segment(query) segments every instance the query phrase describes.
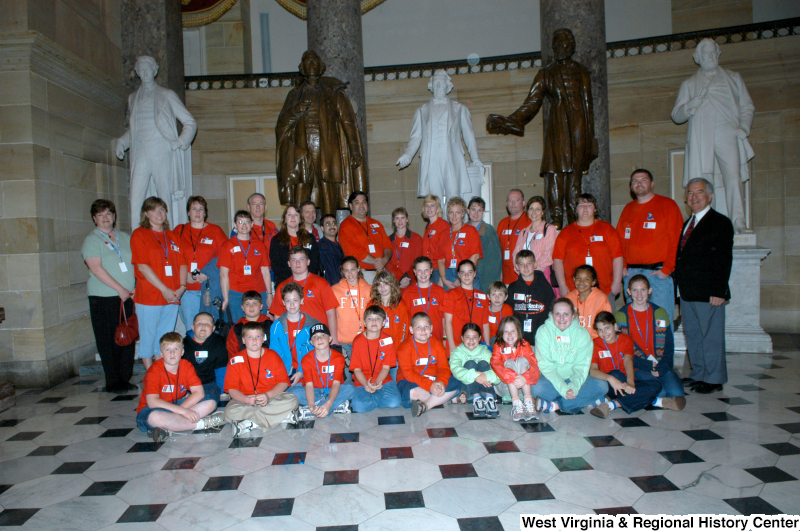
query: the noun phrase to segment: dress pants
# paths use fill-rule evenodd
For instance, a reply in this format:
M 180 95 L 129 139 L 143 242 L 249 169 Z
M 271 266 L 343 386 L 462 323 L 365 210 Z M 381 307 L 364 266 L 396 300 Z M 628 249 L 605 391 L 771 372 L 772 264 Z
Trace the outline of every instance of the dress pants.
M 120 320 L 120 297 L 116 296 L 109 297 L 89 296 L 90 316 L 95 337 L 96 344 L 102 363 L 105 375 L 107 391 L 125 391 L 132 375 L 135 356 L 135 343 L 125 347 L 118 346 L 114 340 L 115 332 Z M 129 317 L 133 314 L 134 304 L 132 298 L 125 300 L 125 312 Z
M 706 302 L 693 302 L 681 300 L 680 303 L 683 326 L 691 369 L 689 377 L 696 381 L 704 382 L 710 384 L 723 384 L 727 382 L 726 348 L 725 341 L 725 305 L 715 307 Z

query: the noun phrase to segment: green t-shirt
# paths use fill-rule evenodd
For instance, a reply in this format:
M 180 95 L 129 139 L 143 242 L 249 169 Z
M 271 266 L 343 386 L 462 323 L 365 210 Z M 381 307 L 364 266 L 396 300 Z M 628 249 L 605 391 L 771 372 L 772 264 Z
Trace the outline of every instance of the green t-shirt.
M 135 283 L 134 271 L 132 263 L 132 255 L 130 243 L 130 235 L 120 231 L 115 232 L 118 244 L 113 246 L 113 242 L 96 228 L 84 240 L 81 251 L 84 259 L 101 257 L 101 265 L 115 280 L 128 290 L 133 290 Z M 103 297 L 118 296 L 117 291 L 99 280 L 90 270 L 87 285 L 88 296 L 98 296 Z M 123 272 L 119 262 L 124 262 L 126 271 Z M 117 251 L 121 252 L 121 260 Z

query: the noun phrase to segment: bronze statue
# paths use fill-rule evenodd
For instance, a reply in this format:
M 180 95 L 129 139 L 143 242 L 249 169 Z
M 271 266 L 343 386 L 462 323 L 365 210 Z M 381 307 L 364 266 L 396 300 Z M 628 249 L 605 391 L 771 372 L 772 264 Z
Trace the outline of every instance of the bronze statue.
M 544 152 L 540 172 L 545 181 L 546 194 L 551 222 L 560 229 L 562 225 L 564 210 L 567 214 L 568 223 L 575 223 L 577 199 L 581 192 L 581 178 L 597 155 L 598 150 L 594 132 L 593 108 L 589 69 L 571 59 L 575 51 L 575 39 L 570 29 L 559 29 L 553 33 L 553 48 L 554 60 L 537 73 L 528 96 L 522 106 L 508 117 L 492 114 L 487 117 L 486 127 L 489 133 L 524 136 L 524 128 L 537 114 L 546 98 L 549 103 L 549 110 L 545 120 Z
M 349 99 L 345 93 L 346 85 L 337 79 L 329 77 L 321 77 L 326 67 L 317 54 L 310 50 L 303 54 L 299 69 L 302 78 L 299 84 L 289 92 L 276 124 L 277 177 L 281 204 L 298 204 L 310 199 L 325 213 L 347 208 L 347 198 L 353 190 L 368 191 L 368 184 L 363 163 L 363 149 L 355 114 Z

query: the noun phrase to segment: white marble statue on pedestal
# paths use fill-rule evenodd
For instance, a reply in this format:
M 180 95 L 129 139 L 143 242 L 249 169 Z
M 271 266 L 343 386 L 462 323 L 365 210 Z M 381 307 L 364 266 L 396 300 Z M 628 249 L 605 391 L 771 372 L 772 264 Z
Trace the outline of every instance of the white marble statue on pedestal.
M 436 70 L 427 87 L 434 95 L 430 101 L 417 109 L 413 118 L 411 135 L 406 149 L 396 163 L 401 169 L 408 166 L 419 149 L 420 155 L 417 197 L 423 197 L 429 194 L 436 195 L 442 199 L 459 196 L 468 201 L 474 196 L 479 196 L 483 182 L 483 166 L 479 158 L 477 145 L 469 111 L 466 106 L 452 100 L 447 96 L 454 87 L 449 75 L 443 70 Z M 471 160 L 470 165 L 476 178 L 471 181 L 462 144 L 462 136 Z
M 115 154 L 121 161 L 127 149 L 131 148 L 130 181 L 130 195 L 132 228 L 137 227 L 142 204 L 147 197 L 156 195 L 169 205 L 171 228 L 186 221 L 185 201 L 191 194 L 191 166 L 189 149 L 197 130 L 196 122 L 175 93 L 156 84 L 154 79 L 158 72 L 158 67 L 154 59 L 148 56 L 142 56 L 137 59 L 135 70 L 141 81 L 141 87 L 130 95 L 128 100 L 129 118 L 129 129 L 116 141 Z M 176 119 L 182 123 L 182 132 L 178 135 Z
M 742 189 L 742 183 L 750 179 L 748 164 L 755 154 L 747 139 L 754 116 L 753 103 L 740 75 L 719 66 L 718 59 L 721 52 L 717 43 L 710 39 L 703 39 L 697 46 L 693 58 L 700 68 L 696 74 L 682 83 L 671 118 L 678 124 L 688 121 L 685 152 L 684 187 L 691 179 L 700 177 L 712 182 L 716 189 L 724 188 L 724 193 L 715 194 L 714 209 L 730 218 L 737 234 L 749 232 L 746 222 Z

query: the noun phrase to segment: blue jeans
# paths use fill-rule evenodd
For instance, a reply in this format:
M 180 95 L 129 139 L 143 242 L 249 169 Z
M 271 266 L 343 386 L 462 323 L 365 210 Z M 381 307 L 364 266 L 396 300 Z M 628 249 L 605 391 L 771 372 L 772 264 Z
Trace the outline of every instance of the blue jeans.
M 530 388 L 533 397 L 537 396 L 550 401 L 556 402 L 564 413 L 575 413 L 584 407 L 593 404 L 605 396 L 608 388 L 607 382 L 600 380 L 589 375 L 584 383 L 579 390 L 575 398 L 570 400 L 561 396 L 550 381 L 545 376 L 540 375 L 538 382 Z M 568 379 L 565 383 L 569 383 Z
M 636 369 L 634 374 L 638 393 L 639 382 L 651 380 L 656 380 L 661 384 L 662 388 L 657 397 L 674 397 L 685 396 L 684 388 L 680 378 L 674 370 L 670 369 L 660 376 L 656 377 L 649 371 L 641 369 Z
M 136 422 L 137 427 L 143 432 L 155 429 L 155 426 L 150 425 L 148 422 L 150 413 L 157 411 L 161 411 L 169 413 L 174 413 L 165 408 L 150 408 L 149 406 L 145 406 L 137 415 Z M 189 392 L 187 395 L 175 402 L 176 405 L 180 405 L 192 395 Z M 211 398 L 207 395 L 197 403 L 199 404 L 206 400 L 211 400 Z
M 636 268 L 628 268 L 629 276 L 623 277 L 623 291 L 626 302 L 630 303 L 631 300 L 627 292 L 629 281 L 632 276 L 639 274 L 644 275 L 648 280 L 653 291 L 649 300 L 667 311 L 671 323 L 674 323 L 675 294 L 673 280 L 671 276 L 666 279 L 661 279 L 656 275 L 649 276 L 655 271 L 651 270 Z
M 397 384 L 393 381 L 383 384 L 382 388 L 373 393 L 368 393 L 364 387 L 356 387 L 353 396 L 351 404 L 354 412 L 359 413 L 364 413 L 376 408 L 397 408 L 401 405 L 400 395 Z
M 410 393 L 412 389 L 420 387 L 419 385 L 404 379 L 397 382 L 397 386 L 399 391 L 401 404 L 404 408 L 411 408 L 411 402 Z M 451 376 L 445 389 L 445 393 L 452 392 L 459 392 L 462 385 L 460 381 Z
M 461 382 L 461 391 L 466 393 L 468 400 L 471 400 L 474 395 L 479 394 L 484 396 L 488 394 L 494 396 L 494 390 L 493 386 L 486 387 L 474 381 L 468 384 Z M 474 360 L 468 360 L 463 367 L 467 369 L 471 369 L 485 373 L 491 370 L 489 362 L 482 360 L 478 362 Z M 456 379 L 453 375 L 450 380 Z
M 178 305 L 165 305 L 157 306 L 143 305 L 136 303 L 136 311 L 138 318 L 140 341 L 138 358 L 151 358 L 160 354 L 159 340 L 164 334 L 174 331 L 177 319 L 179 309 Z
M 179 308 L 180 316 L 187 331 L 191 330 L 195 316 L 200 312 L 201 298 L 201 291 L 186 291 L 181 298 L 181 303 Z
M 243 293 L 232 290 L 229 290 L 229 306 L 234 324 L 246 316 L 245 315 L 242 306 Z M 266 305 L 267 297 L 267 292 L 261 292 L 262 302 L 264 306 L 261 313 L 266 316 L 269 310 Z
M 654 378 L 641 380 L 637 378 L 638 372 L 635 375 L 635 384 L 636 392 L 633 394 L 627 394 L 623 395 L 619 394 L 607 382 L 608 391 L 606 395 L 609 399 L 618 401 L 625 412 L 629 414 L 644 408 L 652 403 L 661 390 L 661 383 Z M 616 378 L 623 383 L 627 381 L 627 376 L 619 370 L 612 370 L 608 374 Z
M 221 390 L 216 381 L 210 383 L 204 384 L 202 385 L 205 397 L 214 400 L 219 407 L 219 401 Z
M 440 276 L 438 268 L 438 265 L 434 261 L 432 274 L 431 278 L 431 282 L 434 284 L 438 284 L 440 280 Z
M 340 384 L 339 391 L 334 401 L 328 414 L 328 417 L 337 407 L 353 397 L 354 391 L 354 386 L 350 384 Z M 286 392 L 295 395 L 298 399 L 300 406 L 309 406 L 306 394 L 305 385 L 297 384 L 288 388 Z M 329 399 L 324 389 L 318 388 L 314 388 L 315 398 L 315 406 L 324 403 Z

